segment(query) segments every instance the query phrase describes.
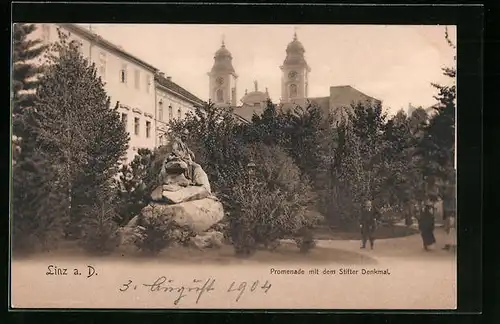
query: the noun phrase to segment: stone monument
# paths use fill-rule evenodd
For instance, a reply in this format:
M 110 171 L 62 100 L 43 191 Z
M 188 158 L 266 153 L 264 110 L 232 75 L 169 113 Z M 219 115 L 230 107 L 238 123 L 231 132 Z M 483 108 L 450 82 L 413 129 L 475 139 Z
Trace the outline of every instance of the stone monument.
M 222 220 L 224 213 L 222 203 L 212 194 L 208 177 L 202 167 L 194 161 L 194 154 L 179 137 L 174 137 L 169 144 L 168 152 L 163 162 L 159 176 L 159 185 L 152 191 L 150 204 L 141 211 L 142 217 L 146 220 L 152 217 L 160 217 L 162 221 L 172 221 L 180 228 L 189 229 L 193 235 L 191 239 L 192 245 L 201 248 L 211 246 L 220 246 L 222 242 L 222 233 L 208 230 L 215 224 Z M 138 216 L 130 221 L 127 227 L 136 227 Z

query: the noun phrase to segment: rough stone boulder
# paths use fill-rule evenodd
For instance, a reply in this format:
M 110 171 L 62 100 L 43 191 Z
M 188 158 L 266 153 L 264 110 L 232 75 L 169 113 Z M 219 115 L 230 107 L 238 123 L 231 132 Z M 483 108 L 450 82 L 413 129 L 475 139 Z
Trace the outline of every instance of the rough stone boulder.
M 220 246 L 224 238 L 221 232 L 212 230 L 215 223 L 220 222 L 224 216 L 223 205 L 213 196 L 207 174 L 200 165 L 194 161 L 194 155 L 180 138 L 172 137 L 169 146 L 169 152 L 164 159 L 158 177 L 158 186 L 151 192 L 151 204 L 142 209 L 141 214 L 132 219 L 127 226 L 121 229 L 121 236 L 123 242 L 144 239 L 146 230 L 138 222 L 139 218 L 143 226 L 153 226 L 161 231 L 165 231 L 168 236 L 172 235 L 171 231 L 177 231 L 179 237 L 185 236 L 190 239 L 190 243 L 200 248 Z M 182 245 L 186 241 L 181 239 Z
M 209 248 L 220 248 L 224 243 L 224 237 L 223 233 L 216 231 L 210 231 L 200 234 L 199 234 L 194 237 L 190 240 L 191 245 L 195 247 L 200 249 Z
M 198 234 L 203 233 L 216 223 L 222 219 L 224 215 L 222 204 L 214 198 L 211 197 L 202 199 L 194 200 L 171 205 L 157 203 L 146 207 L 140 212 L 146 217 L 158 217 L 173 221 L 180 226 L 186 226 L 194 232 Z
M 170 204 L 177 204 L 185 202 L 207 198 L 212 195 L 203 187 L 199 186 L 190 186 L 185 188 L 181 188 L 175 191 L 167 190 L 171 188 L 165 188 L 165 185 L 162 194 L 162 196 L 165 201 Z

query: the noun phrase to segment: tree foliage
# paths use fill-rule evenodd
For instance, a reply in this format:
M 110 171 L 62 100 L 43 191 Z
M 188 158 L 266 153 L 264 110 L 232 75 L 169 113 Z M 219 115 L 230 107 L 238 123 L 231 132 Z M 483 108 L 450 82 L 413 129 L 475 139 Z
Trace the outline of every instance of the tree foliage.
M 166 156 L 166 147 L 161 147 L 154 150 L 144 148 L 140 148 L 132 161 L 128 164 L 123 164 L 116 180 L 116 204 L 118 207 L 118 213 L 115 221 L 121 226 L 125 225 L 134 217 L 138 215 L 143 208 L 149 204 L 152 191 L 159 185 L 159 176 L 162 164 Z
M 80 235 L 88 208 L 99 201 L 107 202 L 113 179 L 117 172 L 121 159 L 124 155 L 128 146 L 128 136 L 116 110 L 110 107 L 110 101 L 104 89 L 101 79 L 97 76 L 95 66 L 85 59 L 80 52 L 80 44 L 74 41 L 70 41 L 68 36 L 60 32 L 60 41 L 52 45 L 47 57 L 48 64 L 39 80 L 33 107 L 25 108 L 21 114 L 25 127 L 25 136 L 21 144 L 21 154 L 19 168 L 14 169 L 14 182 L 21 185 L 31 179 L 43 177 L 43 182 L 58 193 L 58 201 L 46 208 L 53 208 L 53 214 L 64 220 L 66 234 Z M 14 222 L 20 223 L 28 215 L 35 217 L 37 213 L 28 206 L 30 197 L 36 197 L 37 201 L 47 200 L 51 191 L 44 192 L 42 187 L 30 185 L 24 189 L 20 188 L 14 191 L 19 209 L 14 216 Z M 36 167 L 30 168 L 30 174 L 19 172 L 25 165 L 25 163 L 37 163 Z M 28 195 L 22 191 L 34 191 Z
M 30 39 L 30 36 L 37 28 L 35 24 L 27 24 L 15 23 L 13 26 L 12 63 L 12 107 L 13 129 L 13 134 L 19 137 L 23 137 L 22 130 L 22 120 L 19 118 L 24 108 L 32 106 L 35 96 L 35 91 L 39 84 L 37 77 L 42 70 L 40 63 L 35 60 L 41 56 L 47 48 L 47 45 L 42 44 L 42 41 L 38 39 Z
M 182 120 L 173 121 L 170 126 L 170 131 L 184 139 L 190 149 L 194 152 L 196 161 L 203 167 L 208 176 L 212 187 L 212 191 L 222 200 L 228 210 L 231 210 L 232 193 L 232 189 L 240 180 L 244 176 L 248 159 L 244 153 L 245 138 L 246 130 L 245 126 L 238 123 L 230 110 L 223 108 L 219 108 L 211 103 L 209 103 L 203 107 L 198 107 L 193 114 L 189 114 Z
M 447 193 L 449 192 L 448 187 L 453 184 L 455 177 L 455 122 L 456 100 L 456 67 L 445 67 L 442 69 L 444 75 L 450 78 L 449 84 L 440 84 L 432 83 L 432 86 L 438 91 L 435 97 L 437 104 L 433 107 L 434 111 L 425 129 L 424 135 L 419 144 L 418 153 L 426 164 L 424 170 L 429 194 L 433 200 L 446 198 Z M 446 30 L 445 38 L 449 46 L 455 49 L 456 47 L 450 39 Z
M 251 254 L 259 244 L 269 248 L 275 247 L 279 239 L 305 236 L 302 231 L 312 227 L 317 220 L 310 217 L 306 212 L 312 203 L 311 189 L 308 180 L 302 175 L 299 169 L 285 151 L 277 146 L 268 146 L 261 143 L 248 146 L 248 153 L 251 159 L 258 166 L 254 174 L 250 174 L 233 188 L 234 194 L 235 213 L 231 215 L 230 222 L 231 237 L 237 253 L 242 254 Z

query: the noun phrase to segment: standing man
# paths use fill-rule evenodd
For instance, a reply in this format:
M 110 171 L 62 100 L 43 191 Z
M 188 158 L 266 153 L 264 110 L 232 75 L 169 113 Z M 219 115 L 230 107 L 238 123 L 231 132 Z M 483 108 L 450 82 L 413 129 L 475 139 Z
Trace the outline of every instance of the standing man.
M 369 241 L 372 250 L 374 246 L 374 234 L 376 227 L 376 219 L 377 219 L 375 210 L 373 208 L 371 200 L 367 200 L 365 203 L 362 213 L 361 212 L 360 226 L 362 238 L 362 249 L 366 248 L 367 241 Z
M 437 242 L 434 235 L 435 221 L 433 211 L 433 207 L 431 202 L 426 202 L 424 209 L 420 215 L 418 221 L 424 248 L 427 252 L 429 246 Z

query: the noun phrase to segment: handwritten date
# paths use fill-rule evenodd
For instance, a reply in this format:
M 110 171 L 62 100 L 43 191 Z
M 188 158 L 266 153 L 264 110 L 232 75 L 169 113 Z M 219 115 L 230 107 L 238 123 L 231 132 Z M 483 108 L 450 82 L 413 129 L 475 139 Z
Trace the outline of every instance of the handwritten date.
M 212 278 L 205 280 L 194 279 L 190 285 L 183 285 L 174 283 L 174 280 L 168 279 L 164 276 L 161 276 L 152 283 L 148 283 L 136 284 L 130 279 L 122 285 L 119 291 L 124 292 L 131 290 L 137 290 L 139 287 L 146 288 L 148 292 L 155 293 L 173 293 L 175 297 L 174 305 L 178 305 L 184 298 L 191 294 L 195 294 L 196 298 L 195 302 L 197 305 L 200 301 L 202 296 L 207 295 L 216 290 L 216 280 Z M 270 282 L 267 280 L 263 283 L 258 280 L 257 281 L 249 282 L 244 281 L 238 283 L 234 281 L 230 284 L 225 293 L 231 293 L 235 294 L 235 301 L 238 302 L 247 291 L 253 293 L 261 290 L 266 295 L 272 286 Z
M 272 285 L 266 280 L 266 281 L 262 286 L 258 279 L 257 281 L 253 281 L 249 287 L 248 283 L 246 282 L 242 282 L 238 284 L 235 283 L 237 282 L 232 282 L 230 286 L 227 291 L 228 292 L 235 292 L 237 293 L 236 302 L 238 302 L 242 296 L 247 290 L 248 286 L 250 290 L 250 292 L 254 292 L 255 290 L 260 289 L 266 293 L 268 292 Z

